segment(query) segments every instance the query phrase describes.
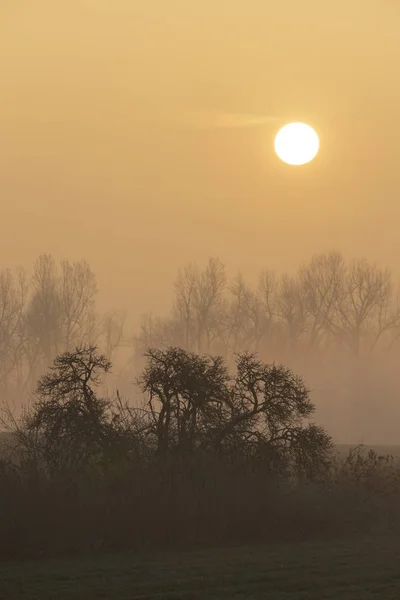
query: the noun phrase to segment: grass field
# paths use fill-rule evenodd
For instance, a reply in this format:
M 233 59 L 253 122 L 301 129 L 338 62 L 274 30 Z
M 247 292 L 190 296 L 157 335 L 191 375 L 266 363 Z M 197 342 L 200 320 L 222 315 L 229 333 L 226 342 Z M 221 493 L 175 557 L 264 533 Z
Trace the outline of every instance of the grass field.
M 343 600 L 400 599 L 400 547 L 395 539 L 363 537 L 355 540 L 318 543 L 285 544 L 267 548 L 258 547 L 183 553 L 149 557 L 112 556 L 95 559 L 32 562 L 21 564 L 3 564 L 0 568 L 0 598 L 10 600 L 196 600 L 204 599 L 225 600 L 315 600 L 328 599 Z

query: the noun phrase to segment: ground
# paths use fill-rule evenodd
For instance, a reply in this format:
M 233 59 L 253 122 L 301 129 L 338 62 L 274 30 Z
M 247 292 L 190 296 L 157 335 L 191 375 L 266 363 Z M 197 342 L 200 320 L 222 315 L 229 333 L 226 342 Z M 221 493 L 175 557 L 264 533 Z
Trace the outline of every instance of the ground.
M 46 560 L 21 564 L 0 564 L 0 598 L 6 600 L 145 600 L 313 600 L 329 599 L 342 600 L 400 599 L 400 550 L 396 539 L 380 538 L 366 536 L 359 539 L 312 543 L 281 544 L 269 547 L 251 547 L 209 551 L 172 553 L 155 556 L 113 556 L 94 559 Z

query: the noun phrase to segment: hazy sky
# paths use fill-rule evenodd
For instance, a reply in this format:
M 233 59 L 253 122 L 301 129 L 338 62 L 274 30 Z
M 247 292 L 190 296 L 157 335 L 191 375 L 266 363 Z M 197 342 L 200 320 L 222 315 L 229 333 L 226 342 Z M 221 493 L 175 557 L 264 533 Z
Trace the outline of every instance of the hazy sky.
M 232 269 L 240 268 L 252 276 L 263 267 L 291 268 L 314 253 L 334 248 L 349 256 L 363 255 L 396 268 L 396 257 L 400 251 L 399 219 L 400 55 L 400 5 L 394 0 L 339 0 L 332 4 L 317 0 L 224 0 L 168 0 L 0 0 L 0 266 L 30 263 L 37 254 L 49 251 L 59 258 L 86 258 L 98 274 L 103 296 L 109 303 L 139 311 L 161 309 L 178 267 L 188 261 L 202 262 L 216 254 Z M 298 169 L 280 163 L 273 153 L 273 140 L 278 127 L 291 120 L 303 120 L 316 127 L 322 143 L 319 158 L 309 165 Z M 257 127 L 213 128 L 214 116 L 234 113 L 278 118 Z

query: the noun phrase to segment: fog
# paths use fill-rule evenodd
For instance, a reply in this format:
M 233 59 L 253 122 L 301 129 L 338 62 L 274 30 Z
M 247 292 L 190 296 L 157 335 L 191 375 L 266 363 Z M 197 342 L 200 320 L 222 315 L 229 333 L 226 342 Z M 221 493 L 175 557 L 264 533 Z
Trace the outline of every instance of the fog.
M 315 254 L 337 250 L 348 260 L 362 258 L 392 270 L 394 286 L 399 278 L 398 193 L 400 178 L 398 155 L 400 89 L 398 83 L 400 9 L 390 0 L 341 0 L 328 7 L 317 0 L 284 0 L 274 6 L 260 0 L 204 1 L 195 6 L 182 0 L 137 2 L 130 0 L 71 0 L 67 2 L 3 0 L 0 7 L 0 192 L 0 268 L 23 266 L 31 270 L 35 257 L 48 252 L 58 260 L 87 260 L 97 277 L 99 310 L 118 308 L 128 312 L 129 327 L 138 329 L 142 313 L 169 315 L 173 301 L 173 284 L 179 268 L 190 262 L 204 266 L 211 255 L 221 258 L 231 279 L 240 271 L 253 286 L 264 269 L 293 273 Z M 298 364 L 316 396 L 322 421 L 341 442 L 399 443 L 394 424 L 398 415 L 398 384 L 393 360 L 380 358 L 371 363 L 345 360 L 347 369 Z M 315 162 L 295 170 L 280 162 L 273 152 L 273 139 L 279 127 L 289 120 L 308 121 L 320 134 L 321 150 Z M 253 118 L 273 117 L 248 126 L 238 126 Z M 360 423 L 357 415 L 368 406 Z

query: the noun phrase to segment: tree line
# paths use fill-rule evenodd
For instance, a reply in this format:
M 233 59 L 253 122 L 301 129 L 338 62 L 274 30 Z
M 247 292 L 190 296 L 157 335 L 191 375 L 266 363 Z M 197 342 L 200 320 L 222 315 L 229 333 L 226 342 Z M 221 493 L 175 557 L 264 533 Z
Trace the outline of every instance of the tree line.
M 365 352 L 390 349 L 397 344 L 400 333 L 400 303 L 391 273 L 365 260 L 346 261 L 337 251 L 314 256 L 309 262 L 301 266 L 296 273 L 279 275 L 267 270 L 261 273 L 257 286 L 252 288 L 241 274 L 228 282 L 224 265 L 217 259 L 210 259 L 203 271 L 192 264 L 180 270 L 174 285 L 174 301 L 171 315 L 164 320 L 150 315 L 143 318 L 141 329 L 135 340 L 138 355 L 148 346 L 164 347 L 173 343 L 196 352 L 216 351 L 227 358 L 244 349 L 268 355 L 275 351 L 294 354 L 305 351 L 318 353 L 339 350 L 355 355 Z
M 275 472 L 313 473 L 323 466 L 333 444 L 325 430 L 310 421 L 314 411 L 309 391 L 300 377 L 281 365 L 266 365 L 254 355 L 246 353 L 237 356 L 235 374 L 230 373 L 222 358 L 191 353 L 180 348 L 151 349 L 146 352 L 146 365 L 136 382 L 143 395 L 143 402 L 136 407 L 124 402 L 118 392 L 115 398 L 101 398 L 96 391 L 101 379 L 111 370 L 111 362 L 94 347 L 84 346 L 57 356 L 48 372 L 39 379 L 35 392 L 35 402 L 19 421 L 10 418 L 8 430 L 17 444 L 19 455 L 31 462 L 33 458 L 46 473 L 61 472 L 101 465 L 110 460 L 150 460 L 154 458 L 226 455 L 261 459 Z
M 57 354 L 79 345 L 99 342 L 110 359 L 121 340 L 124 316 L 121 312 L 116 311 L 101 315 L 96 309 L 96 299 L 98 288 L 95 274 L 85 260 L 74 262 L 64 260 L 58 265 L 51 255 L 42 255 L 36 260 L 31 276 L 23 269 L 0 269 L 0 397 L 5 398 L 19 398 L 32 390 L 36 381 Z
M 285 363 L 300 355 L 328 356 L 335 352 L 356 356 L 373 352 L 394 352 L 400 336 L 400 304 L 391 272 L 365 260 L 346 261 L 337 251 L 314 256 L 293 274 L 277 274 L 268 270 L 261 273 L 256 287 L 249 285 L 241 274 L 229 280 L 223 263 L 213 257 L 202 270 L 192 263 L 180 269 L 174 284 L 174 298 L 170 314 L 166 319 L 147 314 L 142 317 L 139 330 L 133 335 L 126 329 L 124 312 L 117 310 L 100 315 L 96 307 L 98 289 L 95 275 L 86 261 L 56 263 L 50 255 L 40 256 L 35 263 L 31 277 L 23 270 L 0 270 L 0 393 L 2 397 L 22 397 L 34 387 L 35 382 L 55 356 L 83 344 L 98 345 L 110 361 L 121 344 L 130 347 L 131 363 L 138 373 L 143 364 L 142 357 L 148 348 L 179 347 L 195 353 L 212 353 L 222 356 L 231 364 L 236 352 L 255 352 L 268 361 L 278 358 Z

